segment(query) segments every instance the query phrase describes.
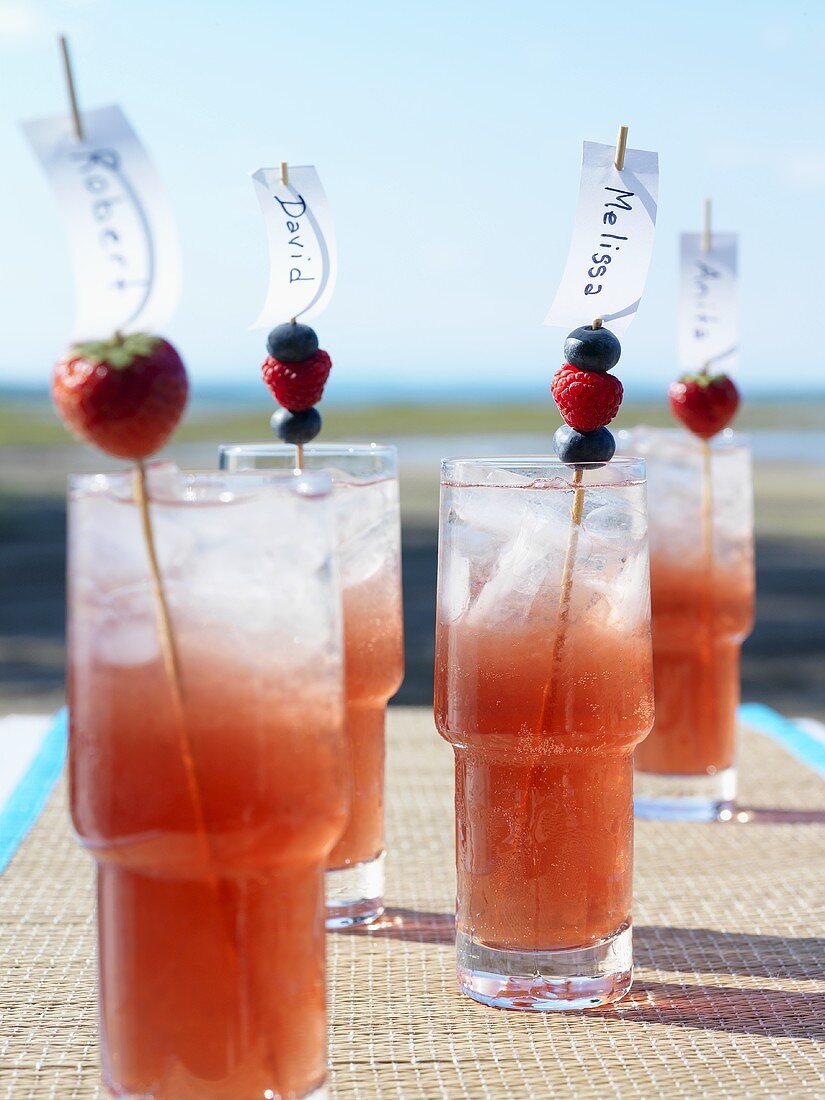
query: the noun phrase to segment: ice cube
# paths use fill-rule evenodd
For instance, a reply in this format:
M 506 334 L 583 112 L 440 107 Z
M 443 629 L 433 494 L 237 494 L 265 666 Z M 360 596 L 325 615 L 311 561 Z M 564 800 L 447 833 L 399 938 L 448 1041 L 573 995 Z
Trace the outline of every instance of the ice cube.
M 102 606 L 94 616 L 94 645 L 97 659 L 104 663 L 121 667 L 137 666 L 157 660 L 161 653 L 153 591 L 147 584 L 133 586 L 108 595 L 104 600 Z
M 160 647 L 155 623 L 144 619 L 129 618 L 112 622 L 103 629 L 98 637 L 99 653 L 100 659 L 111 665 L 122 667 L 137 666 L 157 660 L 160 654 Z
M 459 554 L 451 553 L 446 557 L 439 580 L 440 620 L 445 623 L 453 622 L 461 616 L 468 606 L 470 598 L 470 560 Z
M 613 499 L 606 503 L 597 503 L 597 507 L 587 510 L 583 520 L 583 527 L 594 541 L 611 543 L 618 549 L 624 546 L 629 550 L 645 536 L 647 528 L 647 522 L 645 514 L 642 510 L 633 506 L 628 502 Z
M 399 535 L 397 489 L 394 482 L 385 480 L 368 484 L 336 481 L 335 502 L 341 576 L 344 587 L 354 587 L 365 582 L 397 558 Z
M 569 505 L 561 495 L 544 489 L 524 495 L 541 497 L 525 509 L 515 536 L 499 556 L 496 569 L 482 589 L 473 606 L 470 616 L 480 625 L 486 621 L 527 617 L 538 595 L 560 584 L 571 532 Z M 579 530 L 574 568 L 579 567 L 592 555 L 592 543 L 587 533 Z

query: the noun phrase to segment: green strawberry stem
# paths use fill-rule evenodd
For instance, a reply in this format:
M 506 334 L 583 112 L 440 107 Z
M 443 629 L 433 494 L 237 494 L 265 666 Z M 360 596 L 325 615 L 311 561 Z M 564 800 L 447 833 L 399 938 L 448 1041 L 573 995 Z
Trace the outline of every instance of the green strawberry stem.
M 197 834 L 211 887 L 227 933 L 226 945 L 230 965 L 237 970 L 238 962 L 233 928 L 225 885 L 217 875 L 215 854 L 209 839 L 200 785 L 192 744 L 188 732 L 178 651 L 169 606 L 162 578 L 151 518 L 145 462 L 139 459 L 136 464 L 134 488 L 150 569 L 160 645 L 170 691 L 175 724 L 179 730 L 181 755 L 188 793 L 191 801 Z
M 83 342 L 73 345 L 70 353 L 76 356 L 82 356 L 92 362 L 104 363 L 109 367 L 116 370 L 128 368 L 138 357 L 149 357 L 160 342 L 160 338 L 146 333 L 133 333 L 125 335 L 116 330 L 111 337 L 105 340 Z

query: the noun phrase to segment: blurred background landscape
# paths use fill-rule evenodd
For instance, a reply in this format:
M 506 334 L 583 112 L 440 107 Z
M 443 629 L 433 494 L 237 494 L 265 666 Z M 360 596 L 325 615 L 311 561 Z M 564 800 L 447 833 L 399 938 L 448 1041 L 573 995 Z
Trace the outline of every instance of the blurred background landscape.
M 335 363 L 324 402 L 324 440 L 395 442 L 401 459 L 408 673 L 399 701 L 427 703 L 431 694 L 439 458 L 460 452 L 548 452 L 558 420 L 547 389 L 566 333 L 541 327 L 563 267 L 574 215 L 582 140 L 613 142 L 619 123 L 630 125 L 630 147 L 659 151 L 661 177 L 655 248 L 642 308 L 624 343 L 620 371 L 627 395 L 617 425 L 668 423 L 665 390 L 675 374 L 679 232 L 700 230 L 704 198 L 713 198 L 713 227 L 740 234 L 741 355 L 736 379 L 744 398 L 736 426 L 752 437 L 756 462 L 758 600 L 756 629 L 744 648 L 743 693 L 792 715 L 825 716 L 825 349 L 818 337 L 822 307 L 814 226 L 824 194 L 825 7 L 800 0 L 751 0 L 747 7 L 704 0 L 680 7 L 647 0 L 558 5 L 539 0 L 513 0 L 507 7 L 478 0 L 386 4 L 378 0 L 307 0 L 298 8 L 263 0 L 142 0 L 0 0 L 0 131 L 6 168 L 0 183 L 0 321 L 0 710 L 49 710 L 62 700 L 66 474 L 112 465 L 69 439 L 52 412 L 46 392 L 52 364 L 72 332 L 73 294 L 66 235 L 52 193 L 20 131 L 20 120 L 68 110 L 55 35 L 69 36 L 81 110 L 118 102 L 150 152 L 174 211 L 183 259 L 183 296 L 166 334 L 180 349 L 192 379 L 194 401 L 169 453 L 183 466 L 215 466 L 217 443 L 265 440 L 272 406 L 258 378 L 265 333 L 248 327 L 263 301 L 267 276 L 266 240 L 248 172 L 282 161 L 316 165 L 330 203 L 340 253 L 337 291 L 315 327 Z
M 749 434 L 754 449 L 757 541 L 757 614 L 755 630 L 743 649 L 743 697 L 772 706 L 788 715 L 825 718 L 825 399 L 813 394 L 804 399 L 763 398 L 746 402 L 736 426 Z M 17 390 L 4 393 L 0 426 L 0 711 L 47 711 L 63 700 L 65 490 L 67 473 L 109 469 L 117 464 L 72 441 L 53 414 L 46 394 Z M 407 675 L 396 702 L 428 705 L 432 698 L 439 468 L 440 458 L 461 453 L 548 453 L 558 418 L 547 394 L 546 401 L 468 404 L 452 400 L 371 404 L 366 400 L 324 405 L 324 440 L 393 442 L 400 450 Z M 214 468 L 218 443 L 267 441 L 271 402 L 262 387 L 259 396 L 237 389 L 212 391 L 195 401 L 167 456 L 190 468 Z M 645 402 L 624 404 L 616 426 L 670 424 L 664 393 Z

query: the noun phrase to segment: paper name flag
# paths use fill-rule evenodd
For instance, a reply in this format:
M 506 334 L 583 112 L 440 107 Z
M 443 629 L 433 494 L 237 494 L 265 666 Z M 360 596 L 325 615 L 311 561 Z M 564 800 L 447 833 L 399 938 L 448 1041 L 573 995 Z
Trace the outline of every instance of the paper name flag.
M 270 327 L 297 318 L 308 319 L 318 315 L 328 303 L 334 289 L 337 267 L 337 254 L 330 210 L 316 170 L 313 166 L 289 167 L 287 184 L 282 183 L 280 168 L 262 168 L 253 173 L 252 178 L 265 223 L 270 257 L 270 280 L 265 303 L 252 328 Z
M 616 334 L 622 334 L 634 319 L 644 288 L 652 252 L 657 209 L 659 168 L 657 153 L 627 148 L 622 171 L 615 168 L 615 146 L 584 141 L 579 197 L 571 243 L 562 280 L 544 324 L 570 329 L 589 324 L 598 317 Z
M 53 188 L 69 237 L 76 293 L 75 338 L 80 339 L 105 338 L 115 331 L 157 330 L 165 326 L 176 306 L 180 291 L 180 259 L 179 244 L 171 210 L 153 166 L 145 150 L 119 107 L 111 106 L 82 112 L 84 138 L 77 140 L 68 115 L 36 119 L 23 124 L 24 131 Z
M 713 233 L 710 239 L 710 250 L 702 251 L 702 233 L 681 234 L 681 269 L 678 326 L 678 349 L 680 366 L 683 371 L 696 372 L 706 368 L 735 369 L 738 349 L 737 270 L 737 235 L 732 233 Z

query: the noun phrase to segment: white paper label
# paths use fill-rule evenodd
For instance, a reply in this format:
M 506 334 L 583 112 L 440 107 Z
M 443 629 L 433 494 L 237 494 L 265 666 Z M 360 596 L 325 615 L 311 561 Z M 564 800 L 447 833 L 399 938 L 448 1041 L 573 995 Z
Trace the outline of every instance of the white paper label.
M 262 168 L 251 174 L 264 218 L 270 254 L 270 281 L 265 303 L 252 328 L 270 327 L 297 318 L 308 319 L 318 315 L 328 303 L 334 289 L 337 267 L 337 254 L 330 210 L 316 170 L 313 166 L 289 166 L 287 186 L 282 183 L 280 168 Z
M 23 129 L 50 181 L 67 228 L 70 243 L 76 293 L 75 337 L 82 340 L 106 338 L 114 331 L 158 331 L 166 324 L 176 307 L 180 291 L 180 249 L 171 210 L 151 161 L 119 106 L 110 106 L 83 112 L 84 139 L 77 140 L 68 115 L 43 118 L 23 123 Z
M 678 332 L 680 366 L 683 371 L 694 373 L 706 367 L 727 370 L 735 369 L 738 345 L 737 272 L 737 236 L 732 233 L 713 233 L 709 252 L 703 251 L 701 233 L 681 234 L 681 269 Z
M 614 167 L 615 146 L 584 141 L 579 197 L 570 249 L 561 283 L 544 324 L 570 329 L 587 324 L 600 317 L 617 335 L 623 333 L 634 319 L 644 288 L 652 252 L 658 197 L 658 153 L 627 148 L 624 168 L 620 171 Z

